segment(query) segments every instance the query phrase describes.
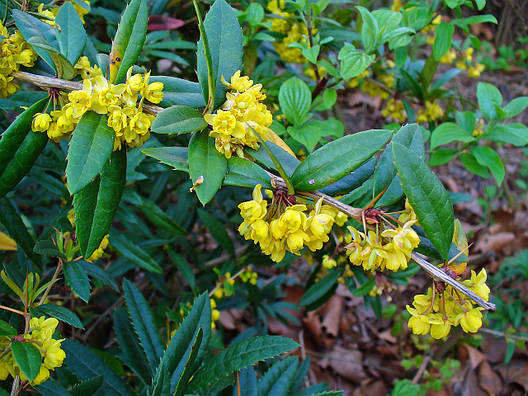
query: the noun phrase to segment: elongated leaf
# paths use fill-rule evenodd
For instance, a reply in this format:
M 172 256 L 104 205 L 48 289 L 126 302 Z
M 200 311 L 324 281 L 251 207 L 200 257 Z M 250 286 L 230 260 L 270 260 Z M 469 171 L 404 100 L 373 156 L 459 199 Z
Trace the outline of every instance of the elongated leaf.
M 270 179 L 269 174 L 256 163 L 243 158 L 233 157 L 228 160 L 228 169 L 223 184 L 251 188 L 260 183 L 264 188 L 271 188 Z
M 151 368 L 157 367 L 163 352 L 162 342 L 157 328 L 154 323 L 154 319 L 152 311 L 147 301 L 133 283 L 125 279 L 123 286 L 124 294 L 130 318 L 139 340 L 144 350 Z
M 484 146 L 476 146 L 471 149 L 471 153 L 472 153 L 479 164 L 485 166 L 490 170 L 494 177 L 498 185 L 500 186 L 504 178 L 505 174 L 505 169 L 500 157 L 497 152 L 490 147 Z
M 299 125 L 305 122 L 311 105 L 311 93 L 309 88 L 306 83 L 296 77 L 292 77 L 285 82 L 280 88 L 278 97 L 281 110 L 283 111 L 289 121 L 294 125 Z
M 9 234 L 16 242 L 18 247 L 20 247 L 24 252 L 35 264 L 39 265 L 41 262 L 41 258 L 33 250 L 35 245 L 35 241 L 32 235 L 31 235 L 19 214 L 16 206 L 8 198 L 0 198 L 0 222 L 7 230 Z
M 198 208 L 198 214 L 200 219 L 207 228 L 207 231 L 214 237 L 217 242 L 229 252 L 234 255 L 234 249 L 233 242 L 229 236 L 223 224 L 213 216 L 204 210 Z
M 120 201 L 125 182 L 126 172 L 126 150 L 120 150 L 112 153 L 109 160 L 103 170 L 101 176 L 74 195 L 74 206 L 76 230 L 82 254 L 85 258 L 89 258 L 98 247 L 105 236 L 107 234 Z
M 30 382 L 34 379 L 39 372 L 42 360 L 39 350 L 32 344 L 28 342 L 22 342 L 13 340 L 11 343 L 11 348 L 15 360 L 20 369 L 28 379 Z
M 338 138 L 342 137 L 344 133 L 344 127 L 342 122 L 333 118 L 325 120 L 319 120 L 311 121 L 296 127 L 288 127 L 288 134 L 293 138 L 304 145 L 308 150 L 308 152 L 312 152 L 315 147 L 323 137 L 330 136 Z
M 341 76 L 346 80 L 353 78 L 358 76 L 366 70 L 375 59 L 375 55 L 372 54 L 370 55 L 358 49 L 356 49 L 353 45 L 350 44 L 343 46 L 339 53 L 338 58 L 341 62 L 340 71 Z
M 241 69 L 243 52 L 242 37 L 242 32 L 236 14 L 229 4 L 224 0 L 216 0 L 208 12 L 204 21 L 205 30 L 207 37 L 212 60 L 213 74 L 215 78 L 215 107 L 221 104 L 225 101 L 225 85 L 221 82 L 222 75 L 227 82 L 235 72 Z M 208 98 L 208 75 L 203 43 L 200 38 L 197 48 L 197 71 L 198 77 L 204 98 Z
M 493 121 L 497 116 L 497 107 L 501 108 L 503 101 L 502 95 L 498 89 L 492 84 L 483 82 L 479 82 L 476 93 L 479 107 L 484 117 L 489 121 Z
M 258 381 L 253 367 L 247 367 L 239 372 L 239 376 L 241 393 L 247 396 L 258 396 Z M 237 396 L 234 389 L 233 396 Z
M 126 8 L 122 16 L 114 39 L 112 45 L 112 49 L 110 55 L 110 81 L 119 83 L 124 80 L 128 69 L 135 64 L 143 47 L 145 41 L 148 21 L 147 0 L 132 0 Z
M 70 261 L 72 262 L 65 263 L 63 268 L 65 277 L 67 283 L 71 288 L 80 298 L 86 302 L 90 301 L 89 300 L 90 294 L 90 285 L 88 277 L 84 269 L 75 261 Z
M 171 375 L 171 395 L 175 389 L 184 371 L 187 362 L 192 351 L 192 346 L 195 342 L 197 336 L 200 329 L 203 329 L 203 334 L 202 341 L 197 353 L 196 359 L 199 361 L 207 349 L 208 344 L 211 332 L 211 311 L 209 298 L 207 293 L 203 293 L 194 302 L 191 310 L 182 323 L 172 338 L 166 351 L 163 357 L 163 364 Z
M 148 394 L 148 396 L 162 396 L 170 394 L 170 389 L 169 374 L 165 366 L 161 362 L 155 375 L 152 382 L 152 390 Z
M 187 261 L 184 257 L 176 253 L 170 247 L 168 252 L 171 259 L 174 264 L 186 282 L 194 289 L 196 285 L 196 279 L 191 267 Z
M 451 46 L 451 42 L 454 31 L 454 25 L 446 22 L 442 22 L 436 27 L 435 31 L 436 37 L 433 46 L 433 53 L 436 60 L 439 61 L 442 57 L 449 49 Z
M 201 112 L 191 107 L 182 105 L 175 105 L 161 111 L 156 117 L 152 125 L 151 131 L 162 134 L 179 134 L 195 132 L 203 129 L 207 126 L 207 122 L 205 121 Z
M 59 320 L 78 328 L 83 329 L 84 327 L 81 321 L 76 314 L 71 311 L 65 307 L 53 304 L 43 304 L 38 307 L 38 309 L 46 314 L 46 315 L 54 317 Z
M 528 106 L 528 96 L 522 96 L 524 97 L 519 97 L 514 99 L 503 108 L 504 114 L 505 112 L 505 117 L 503 118 L 509 118 L 517 116 L 519 114 L 525 110 Z
M 57 39 L 61 52 L 72 65 L 74 65 L 83 52 L 87 38 L 83 24 L 78 14 L 71 2 L 65 2 L 60 8 L 55 20 L 56 22 L 56 27 L 59 26 L 57 34 Z
M 340 179 L 358 167 L 372 156 L 376 152 L 382 148 L 391 135 L 391 131 L 387 130 L 369 130 L 362 132 L 345 136 L 325 145 L 311 154 L 301 163 L 292 176 L 291 180 L 295 189 L 303 191 L 314 191 L 326 186 Z
M 321 189 L 320 191 L 328 195 L 333 196 L 341 194 L 347 193 L 358 187 L 364 183 L 368 179 L 372 176 L 375 170 L 376 164 L 376 158 L 371 158 L 364 163 L 350 174 L 344 177 L 336 182 L 329 185 Z
M 265 142 L 266 145 L 277 159 L 282 166 L 287 175 L 291 176 L 300 163 L 300 161 L 282 148 L 276 144 L 269 141 Z M 258 150 L 248 149 L 246 151 L 250 156 L 262 164 L 271 169 L 277 170 L 266 149 L 261 145 Z
M 62 349 L 66 352 L 65 366 L 75 373 L 76 376 L 84 380 L 103 375 L 104 381 L 102 389 L 105 396 L 133 396 L 132 392 L 113 372 L 111 368 L 104 364 L 100 357 L 88 347 L 67 338 L 62 344 Z
M 144 269 L 150 272 L 161 274 L 162 270 L 158 263 L 152 259 L 153 258 L 142 249 L 124 236 L 118 233 L 111 235 L 110 242 L 115 248 L 119 253 L 135 264 Z
M 82 266 L 88 275 L 102 282 L 117 291 L 118 287 L 116 283 L 112 277 L 104 270 L 95 264 L 82 260 L 76 261 Z
M 68 189 L 72 195 L 77 193 L 91 182 L 102 170 L 112 152 L 115 134 L 112 128 L 107 125 L 107 117 L 93 112 L 86 112 L 79 122 L 73 133 L 68 152 L 67 159 L 66 175 L 68 182 Z
M 71 396 L 71 393 L 66 390 L 63 386 L 51 379 L 50 379 L 37 386 L 33 387 L 36 390 L 43 396 Z M 10 395 L 6 392 L 5 396 Z
M 201 108 L 206 107 L 200 86 L 200 84 L 175 77 L 163 76 L 152 76 L 149 81 L 156 82 L 162 82 L 164 85 L 163 91 L 164 95 L 163 100 L 160 104 L 161 106 L 166 107 L 174 105 L 182 105 L 189 106 L 193 108 Z
M 100 389 L 104 382 L 104 379 L 102 375 L 98 376 L 78 383 L 73 386 L 70 392 L 72 396 L 79 396 L 94 395 Z
M 139 344 L 136 334 L 131 329 L 131 323 L 129 317 L 120 309 L 114 310 L 114 329 L 117 341 L 121 350 L 120 359 L 129 367 L 130 367 L 145 385 L 149 385 L 153 370 L 148 366 L 148 362 L 145 353 Z
M 438 179 L 431 171 L 420 157 L 407 148 L 400 144 L 393 143 L 394 162 L 396 167 L 401 181 L 402 187 L 409 201 L 416 213 L 420 224 L 423 228 L 427 236 L 440 253 L 444 259 L 447 259 L 453 235 L 454 227 L 454 212 L 446 190 Z
M 432 132 L 431 139 L 431 150 L 441 145 L 453 142 L 454 141 L 459 141 L 467 143 L 475 140 L 472 133 L 474 131 L 468 131 L 453 123 L 447 122 L 440 125 Z
M 18 334 L 17 330 L 14 328 L 8 323 L 3 320 L 0 320 L 0 336 L 5 336 L 12 337 Z
M 195 183 L 199 178 L 203 178 L 203 182 L 197 185 L 194 189 L 200 201 L 203 205 L 207 204 L 214 196 L 221 186 L 227 170 L 227 161 L 225 157 L 215 149 L 214 139 L 208 137 L 208 132 L 201 132 L 193 135 L 189 144 L 188 158 L 189 162 L 189 170 L 192 182 Z M 220 2 L 225 0 L 216 0 Z
M 298 358 L 294 356 L 290 356 L 282 360 L 277 361 L 264 375 L 259 381 L 258 390 L 258 396 L 288 396 L 292 387 L 298 365 Z
M 141 198 L 141 204 L 139 208 L 142 212 L 152 223 L 158 227 L 162 228 L 176 235 L 186 235 L 187 231 L 170 217 L 157 205 L 152 201 L 145 198 Z
M 521 123 L 508 123 L 506 124 L 497 124 L 489 128 L 489 130 L 481 136 L 498 142 L 512 144 L 518 147 L 522 147 L 528 144 L 528 127 Z
M 363 7 L 357 6 L 356 9 L 360 12 L 362 24 L 361 29 L 361 38 L 366 52 L 371 52 L 377 47 L 378 43 L 378 37 L 380 36 L 380 32 L 377 21 L 373 16 L 367 9 Z
M 263 360 L 271 358 L 290 351 L 300 346 L 295 341 L 281 336 L 263 336 L 243 340 L 231 345 L 223 351 L 211 358 L 206 365 L 199 370 L 191 382 L 190 387 L 190 391 L 206 388 L 229 376 L 234 372 L 242 369 Z
M 333 271 L 317 282 L 314 283 L 310 286 L 301 299 L 300 305 L 307 306 L 314 303 L 326 294 L 326 293 L 337 285 L 337 280 L 340 275 L 339 271 Z
M 176 170 L 182 171 L 189 172 L 188 165 L 188 149 L 185 147 L 156 147 L 154 148 L 149 148 L 141 149 L 141 152 L 146 155 L 156 159 L 163 163 L 168 165 L 172 167 Z
M 176 389 L 173 396 L 180 396 L 184 394 L 185 388 L 188 382 L 192 375 L 192 367 L 196 359 L 203 337 L 203 329 L 199 327 L 199 329 L 193 343 L 190 355 L 184 367 L 184 371 L 179 379 Z

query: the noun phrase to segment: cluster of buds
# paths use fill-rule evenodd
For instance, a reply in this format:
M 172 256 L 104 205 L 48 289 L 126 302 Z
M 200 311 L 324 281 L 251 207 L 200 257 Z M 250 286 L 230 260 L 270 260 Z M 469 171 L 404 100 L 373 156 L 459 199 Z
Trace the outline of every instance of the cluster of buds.
M 426 101 L 423 108 L 419 109 L 416 121 L 419 123 L 431 122 L 441 118 L 444 116 L 444 110 L 440 106 L 437 101 Z
M 47 319 L 43 316 L 39 318 L 32 318 L 30 321 L 30 331 L 25 334 L 14 337 L 13 340 L 21 342 L 27 342 L 33 344 L 39 351 L 42 359 L 39 372 L 30 385 L 37 385 L 46 381 L 50 375 L 50 370 L 52 371 L 57 367 L 61 367 L 66 356 L 61 347 L 62 340 L 57 340 L 52 337 L 55 330 L 58 324 L 58 320 L 54 318 Z M 3 352 L 0 358 L 0 380 L 5 380 L 10 375 L 14 378 L 19 376 L 22 381 L 28 380 L 16 362 L 10 347 L 11 339 L 3 335 L 0 339 L 0 348 Z
M 215 148 L 228 159 L 235 153 L 240 157 L 244 157 L 243 148 L 246 146 L 256 149 L 260 146 L 255 131 L 263 141 L 267 140 L 269 128 L 273 121 L 272 114 L 262 102 L 267 97 L 261 90 L 262 84 L 255 84 L 246 76 L 241 76 L 238 70 L 231 78 L 229 83 L 222 79 L 222 82 L 231 90 L 226 95 L 226 101 L 221 109 L 214 114 L 205 114 L 204 119 L 213 127 L 209 135 L 215 138 Z
M 141 147 L 150 136 L 150 128 L 155 116 L 143 112 L 143 100 L 158 104 L 163 98 L 163 83 L 159 82 L 149 83 L 150 73 L 132 75 L 132 67 L 128 70 L 126 82 L 121 84 L 114 85 L 105 78 L 100 68 L 96 64 L 92 67 L 86 57 L 81 57 L 75 67 L 83 79 L 83 89 L 60 95 L 58 99 L 63 104 L 60 110 L 51 111 L 51 114 L 43 113 L 37 113 L 33 119 L 32 130 L 36 132 L 47 132 L 49 138 L 57 142 L 71 134 L 84 114 L 89 111 L 108 116 L 107 125 L 115 131 L 114 150 L 120 150 L 123 144 L 133 147 Z
M 301 250 L 306 246 L 312 251 L 320 250 L 324 243 L 330 240 L 328 236 L 334 223 L 342 225 L 348 220 L 345 215 L 332 207 L 323 204 L 321 199 L 311 206 L 310 210 L 306 204 L 297 204 L 294 196 L 288 196 L 286 192 L 280 189 L 276 190 L 269 208 L 268 203 L 263 197 L 260 183 L 253 190 L 253 200 L 241 203 L 238 207 L 244 220 L 239 227 L 240 234 L 244 236 L 246 240 L 253 240 L 255 244 L 259 244 L 264 254 L 270 255 L 273 261 L 279 262 L 284 258 L 286 251 L 299 255 Z
M 18 71 L 21 65 L 27 67 L 32 67 L 37 59 L 37 55 L 35 52 L 23 38 L 17 29 L 11 36 L 7 29 L 0 20 L 0 47 L 0 98 L 6 98 L 18 91 L 19 87 L 12 76 L 12 73 Z
M 274 16 L 271 20 L 271 26 L 270 30 L 284 35 L 282 41 L 275 41 L 273 45 L 277 53 L 284 62 L 295 63 L 305 63 L 306 59 L 302 54 L 302 49 L 290 47 L 290 44 L 297 43 L 303 44 L 307 41 L 308 31 L 305 25 L 301 22 L 294 19 L 294 14 L 285 11 L 285 0 L 272 0 L 267 4 L 267 8 Z M 312 29 L 313 33 L 316 30 Z
M 407 115 L 402 100 L 391 98 L 386 104 L 381 113 L 384 117 L 394 119 L 392 120 L 398 121 L 402 123 L 407 119 Z
M 448 335 L 452 326 L 456 326 L 460 325 L 465 333 L 475 333 L 482 325 L 482 312 L 483 308 L 475 306 L 472 300 L 463 295 L 450 286 L 446 286 L 442 283 L 435 282 L 433 286 L 429 288 L 427 294 L 415 295 L 412 306 L 407 305 L 407 310 L 411 315 L 408 324 L 409 328 L 416 334 L 424 335 L 430 333 L 433 338 L 438 339 L 442 338 Z M 490 290 L 486 284 L 487 274 L 484 268 L 477 274 L 471 270 L 471 277 L 461 282 L 462 284 L 488 302 Z

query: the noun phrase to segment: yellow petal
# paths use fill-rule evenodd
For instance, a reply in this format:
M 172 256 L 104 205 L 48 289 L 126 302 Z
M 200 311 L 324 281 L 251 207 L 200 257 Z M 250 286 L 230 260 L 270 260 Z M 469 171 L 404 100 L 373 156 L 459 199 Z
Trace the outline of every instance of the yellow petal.
M 17 246 L 15 241 L 7 235 L 1 232 L 0 233 L 0 250 L 7 251 L 15 251 L 17 250 Z

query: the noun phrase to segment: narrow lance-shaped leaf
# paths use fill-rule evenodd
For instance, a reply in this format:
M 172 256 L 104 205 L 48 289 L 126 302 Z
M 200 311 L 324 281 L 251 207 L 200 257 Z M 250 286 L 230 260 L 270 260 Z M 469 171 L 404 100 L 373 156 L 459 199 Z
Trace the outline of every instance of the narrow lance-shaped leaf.
M 71 288 L 80 298 L 86 302 L 90 301 L 89 300 L 90 294 L 90 285 L 88 277 L 84 269 L 76 261 L 72 261 L 64 264 L 64 273 L 67 283 Z
M 112 45 L 110 56 L 110 82 L 120 82 L 125 79 L 126 73 L 129 68 L 134 65 L 137 60 L 145 42 L 148 21 L 147 0 L 132 0 L 128 5 L 123 13 L 114 39 Z
M 454 212 L 446 190 L 438 179 L 419 156 L 401 144 L 393 143 L 394 162 L 404 191 L 417 216 L 419 222 L 428 237 L 444 259 L 447 259 L 453 236 L 454 228 Z
M 125 182 L 126 170 L 126 150 L 120 150 L 113 152 L 100 177 L 95 180 L 76 194 L 74 196 L 74 206 L 76 231 L 82 253 L 85 258 L 89 258 L 98 247 L 103 238 L 107 234 L 120 201 Z

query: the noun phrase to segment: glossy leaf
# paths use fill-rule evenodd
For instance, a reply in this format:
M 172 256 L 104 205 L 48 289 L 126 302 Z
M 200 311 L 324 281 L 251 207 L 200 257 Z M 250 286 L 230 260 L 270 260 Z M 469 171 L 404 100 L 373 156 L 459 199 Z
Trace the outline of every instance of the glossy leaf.
M 128 309 L 129 315 L 136 333 L 146 355 L 151 369 L 158 366 L 160 359 L 163 354 L 162 342 L 157 328 L 155 325 L 153 313 L 147 301 L 133 283 L 125 279 L 123 286 L 125 301 Z
M 518 115 L 525 110 L 528 106 L 528 96 L 522 96 L 524 97 L 519 97 L 514 99 L 503 108 L 503 110 L 505 114 L 505 118 L 510 118 L 514 117 Z
M 33 380 L 39 372 L 41 364 L 42 359 L 39 350 L 32 343 L 13 340 L 11 343 L 11 348 L 15 361 L 24 375 L 28 378 L 29 382 Z
M 281 164 L 284 170 L 290 177 L 293 173 L 300 163 L 300 161 L 282 148 L 274 143 L 268 141 L 264 143 L 267 144 L 266 145 Z M 262 144 L 258 150 L 246 149 L 246 152 L 257 161 L 267 167 L 271 169 L 277 170 L 273 162 L 265 148 Z
M 194 189 L 200 201 L 203 205 L 207 204 L 214 196 L 221 186 L 227 171 L 227 161 L 223 154 L 219 153 L 215 148 L 214 139 L 210 138 L 207 132 L 201 132 L 193 135 L 189 144 L 188 156 L 189 164 L 189 170 L 192 182 L 195 184 L 199 177 L 203 178 L 203 182 L 197 185 Z
M 85 187 L 96 177 L 100 174 L 112 152 L 115 134 L 112 128 L 107 125 L 107 116 L 97 114 L 93 112 L 87 112 L 83 116 L 73 132 L 69 147 L 67 158 L 66 174 L 68 183 L 68 189 L 71 194 L 75 194 Z
M 362 73 L 371 65 L 375 58 L 374 54 L 368 54 L 358 49 L 356 49 L 353 45 L 349 44 L 343 47 L 340 51 L 338 57 L 341 62 L 340 69 L 340 73 L 343 79 L 347 80 L 358 76 Z
M 411 205 L 415 211 L 419 222 L 428 237 L 444 259 L 447 259 L 453 235 L 454 225 L 454 212 L 446 190 L 438 179 L 419 156 L 401 144 L 393 143 L 394 162 L 398 172 L 402 187 Z
M 17 330 L 10 325 L 10 324 L 3 320 L 0 320 L 0 336 L 5 336 L 12 337 L 17 335 L 18 334 Z
M 373 175 L 376 165 L 376 158 L 371 158 L 364 163 L 350 174 L 344 177 L 336 182 L 329 185 L 321 189 L 320 191 L 331 196 L 347 193 L 358 187 L 364 183 L 369 177 Z
M 212 60 L 213 72 L 215 79 L 215 108 L 225 101 L 225 86 L 221 80 L 222 76 L 227 82 L 236 71 L 241 69 L 243 52 L 242 37 L 242 32 L 236 14 L 229 4 L 224 0 L 216 0 L 211 7 L 205 18 L 204 23 L 205 30 L 207 37 Z M 200 38 L 197 48 L 197 71 L 198 77 L 204 98 L 208 98 L 207 86 L 208 76 L 203 43 Z
M 146 218 L 159 228 L 162 228 L 176 235 L 186 235 L 187 231 L 181 226 L 177 223 L 162 209 L 152 201 L 145 198 L 141 198 L 141 204 L 139 208 Z
M 268 173 L 256 163 L 243 158 L 236 157 L 232 157 L 227 161 L 228 165 L 227 172 L 223 184 L 251 188 L 260 183 L 265 188 L 271 188 L 270 177 Z
M 175 105 L 183 105 L 195 108 L 201 108 L 206 107 L 200 86 L 198 83 L 185 80 L 180 78 L 165 76 L 152 76 L 150 79 L 151 82 L 160 82 L 164 83 L 163 94 L 164 92 L 163 101 L 159 104 L 164 107 Z
M 156 159 L 163 163 L 172 167 L 176 170 L 180 171 L 189 172 L 188 163 L 188 151 L 187 147 L 156 147 L 150 148 L 141 149 L 141 152 L 146 155 Z
M 127 6 L 122 16 L 114 39 L 112 45 L 110 56 L 110 82 L 120 83 L 124 80 L 128 69 L 135 64 L 143 47 L 145 41 L 148 21 L 147 4 L 147 0 L 132 0 Z
M 340 275 L 339 271 L 332 271 L 327 275 L 323 278 L 317 282 L 312 284 L 306 291 L 300 301 L 300 305 L 305 306 L 311 305 L 323 297 L 326 293 L 334 288 L 337 284 L 337 280 Z
M 266 372 L 259 381 L 258 388 L 258 396 L 287 396 L 291 394 L 293 383 L 298 365 L 298 358 L 295 356 L 290 356 L 286 358 L 275 362 Z
M 306 121 L 307 116 L 310 109 L 311 101 L 311 93 L 309 88 L 306 83 L 296 77 L 292 77 L 282 84 L 280 88 L 278 98 L 280 107 L 288 120 L 294 125 L 299 125 Z
M 312 152 L 315 147 L 323 137 L 330 136 L 338 138 L 343 136 L 344 132 L 344 127 L 342 122 L 334 118 L 330 118 L 326 120 L 320 120 L 310 121 L 297 127 L 289 127 L 288 130 L 289 135 L 296 140 L 301 143 L 307 148 L 309 152 Z
M 161 111 L 156 117 L 152 125 L 151 130 L 154 132 L 162 134 L 179 134 L 195 132 L 203 129 L 208 125 L 200 111 L 191 107 L 182 105 L 175 105 Z
M 78 328 L 83 329 L 84 327 L 81 321 L 76 314 L 71 311 L 65 307 L 53 304 L 45 304 L 38 306 L 38 309 L 47 315 L 53 317 L 70 325 Z
M 76 261 L 72 261 L 64 264 L 63 270 L 67 284 L 71 287 L 72 291 L 76 293 L 80 298 L 86 302 L 90 301 L 89 300 L 90 294 L 90 285 L 88 277 L 84 269 Z
M 469 131 L 461 127 L 454 123 L 450 122 L 440 124 L 432 133 L 431 138 L 431 150 L 439 146 L 453 142 L 458 141 L 466 143 L 474 141 L 475 139 L 473 136 L 473 130 Z
M 185 390 L 190 378 L 192 378 L 193 371 L 194 367 L 193 366 L 195 362 L 202 342 L 204 330 L 200 327 L 193 342 L 191 352 L 185 364 L 183 372 L 178 381 L 177 386 L 174 393 L 174 396 L 180 396 L 184 394 Z
M 123 235 L 116 233 L 110 237 L 110 242 L 119 253 L 138 266 L 150 272 L 161 274 L 162 270 L 158 263 L 146 252 L 139 246 L 128 239 Z
M 126 150 L 120 150 L 112 153 L 110 158 L 99 177 L 80 191 L 74 195 L 73 201 L 75 216 L 76 231 L 82 253 L 85 258 L 89 258 L 99 246 L 101 241 L 108 232 L 114 216 L 120 201 L 125 182 L 126 170 Z
M 314 191 L 326 186 L 340 179 L 358 167 L 375 153 L 382 148 L 391 135 L 391 131 L 387 130 L 370 130 L 345 136 L 325 145 L 311 154 L 301 163 L 292 176 L 291 180 L 296 190 L 307 191 Z
M 72 65 L 74 65 L 83 52 L 87 38 L 83 24 L 78 14 L 71 2 L 65 2 L 60 8 L 55 20 L 56 22 L 56 27 L 59 26 L 57 33 L 57 38 L 60 50 L 60 51 Z
M 485 166 L 490 170 L 496 181 L 500 187 L 505 175 L 505 169 L 500 157 L 496 151 L 489 147 L 485 146 L 476 146 L 471 148 L 471 152 L 479 164 Z
M 490 127 L 482 137 L 496 141 L 502 143 L 507 143 L 512 144 L 518 147 L 522 147 L 528 145 L 528 127 L 521 123 L 508 123 L 506 124 L 496 124 Z

